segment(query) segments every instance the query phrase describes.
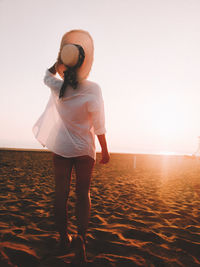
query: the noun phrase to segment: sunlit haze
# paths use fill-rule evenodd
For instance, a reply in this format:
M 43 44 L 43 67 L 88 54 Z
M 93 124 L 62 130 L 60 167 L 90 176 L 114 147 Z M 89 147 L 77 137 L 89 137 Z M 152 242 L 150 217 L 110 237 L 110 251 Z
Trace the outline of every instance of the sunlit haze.
M 101 86 L 105 104 L 107 137 L 110 152 L 150 153 L 194 153 L 198 145 L 198 137 L 200 133 L 200 8 L 200 0 L 189 1 L 185 0 L 100 0 L 71 1 L 65 0 L 16 0 L 0 0 L 0 22 L 1 42 L 0 57 L 1 61 L 0 110 L 1 129 L 0 134 L 0 147 L 31 148 L 42 148 L 32 135 L 32 126 L 41 114 L 46 106 L 50 93 L 49 89 L 43 84 L 43 77 L 46 69 L 52 65 L 56 59 L 62 35 L 72 29 L 83 29 L 89 31 L 94 40 L 95 50 L 94 62 L 89 79 L 96 82 Z

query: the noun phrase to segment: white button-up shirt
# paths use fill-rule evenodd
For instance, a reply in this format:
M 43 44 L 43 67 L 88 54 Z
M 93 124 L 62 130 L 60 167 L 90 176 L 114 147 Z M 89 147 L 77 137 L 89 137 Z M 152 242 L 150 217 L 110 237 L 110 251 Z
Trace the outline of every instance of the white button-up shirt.
M 76 89 L 74 89 L 70 86 L 67 87 L 63 98 L 59 99 L 59 94 L 63 81 L 55 77 L 52 73 L 47 70 L 44 79 L 44 83 L 51 89 L 51 93 L 49 101 L 43 113 L 33 127 L 33 132 L 36 138 L 42 145 L 47 147 L 51 151 L 64 157 L 74 157 L 88 155 L 93 158 L 96 159 L 95 144 L 95 134 L 100 135 L 106 132 L 105 127 L 104 104 L 100 87 L 96 83 L 86 80 L 79 83 Z

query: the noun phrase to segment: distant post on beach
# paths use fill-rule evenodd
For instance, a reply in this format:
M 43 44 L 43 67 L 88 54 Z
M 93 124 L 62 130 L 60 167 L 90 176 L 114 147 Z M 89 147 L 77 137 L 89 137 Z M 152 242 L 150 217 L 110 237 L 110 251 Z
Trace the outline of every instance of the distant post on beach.
M 199 158 L 200 156 L 200 136 L 198 136 L 198 141 L 199 139 L 198 146 L 198 147 L 195 153 L 194 154 L 195 157 Z
M 133 158 L 133 168 L 136 169 L 136 155 L 134 155 Z

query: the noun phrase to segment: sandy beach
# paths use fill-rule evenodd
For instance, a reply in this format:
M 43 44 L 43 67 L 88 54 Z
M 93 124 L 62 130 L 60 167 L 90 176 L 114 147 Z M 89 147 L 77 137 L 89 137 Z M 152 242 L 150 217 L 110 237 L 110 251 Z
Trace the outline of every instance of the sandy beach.
M 200 160 L 193 158 L 181 156 L 136 155 L 136 168 L 134 168 L 134 155 L 122 154 L 111 154 L 111 160 L 109 164 L 104 166 L 99 164 L 99 155 L 97 155 L 97 162 L 94 169 L 91 190 L 92 207 L 90 224 L 87 239 L 87 257 L 89 261 L 87 266 L 103 267 L 110 266 L 192 266 L 200 266 Z M 59 256 L 53 254 L 58 241 L 58 235 L 55 229 L 53 208 L 54 198 L 54 185 L 51 152 L 0 150 L 0 177 L 1 189 L 0 200 L 1 204 L 0 213 L 1 253 L 0 266 L 4 267 L 9 266 L 30 267 L 34 266 L 49 267 L 75 266 L 71 262 L 74 253 L 69 253 Z M 73 180 L 70 195 L 69 209 L 70 217 L 69 229 L 72 234 L 76 233 L 74 210 L 75 197 L 74 188 L 75 177 L 73 172 Z

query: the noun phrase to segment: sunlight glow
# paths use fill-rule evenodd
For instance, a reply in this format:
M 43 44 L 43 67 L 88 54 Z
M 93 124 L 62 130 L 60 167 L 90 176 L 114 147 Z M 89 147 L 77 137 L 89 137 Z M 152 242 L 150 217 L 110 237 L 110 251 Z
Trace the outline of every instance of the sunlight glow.
M 162 151 L 157 154 L 161 155 L 176 155 L 176 153 L 171 151 Z
M 200 83 L 199 71 L 200 67 L 200 39 L 199 35 L 200 23 L 200 1 L 196 0 L 192 1 L 184 0 L 163 1 L 157 0 L 98 1 L 87 0 L 82 2 L 77 0 L 69 2 L 65 0 L 55 1 L 28 1 L 24 0 L 16 1 L 6 1 L 0 0 L 0 15 L 1 47 L 0 51 L 1 65 L 1 78 L 0 119 L 2 127 L 0 137 L 0 147 L 36 148 L 42 149 L 41 145 L 36 140 L 32 132 L 32 127 L 44 110 L 50 95 L 50 89 L 42 83 L 45 70 L 53 64 L 58 54 L 61 38 L 66 31 L 77 28 L 87 30 L 93 38 L 95 50 L 93 66 L 88 79 L 100 85 L 105 105 L 105 111 L 108 146 L 111 152 L 130 153 L 144 153 L 153 154 L 171 151 L 181 154 L 193 154 L 197 148 L 197 138 L 200 134 L 200 125 L 199 121 L 200 107 L 199 103 L 200 95 L 199 87 Z M 17 68 L 10 79 L 10 66 L 9 62 L 17 62 Z M 15 50 L 10 39 L 10 35 L 15 41 Z M 97 149 L 101 150 L 97 140 Z M 56 13 L 56 19 L 52 20 Z M 103 21 L 101 14 L 104 14 Z

